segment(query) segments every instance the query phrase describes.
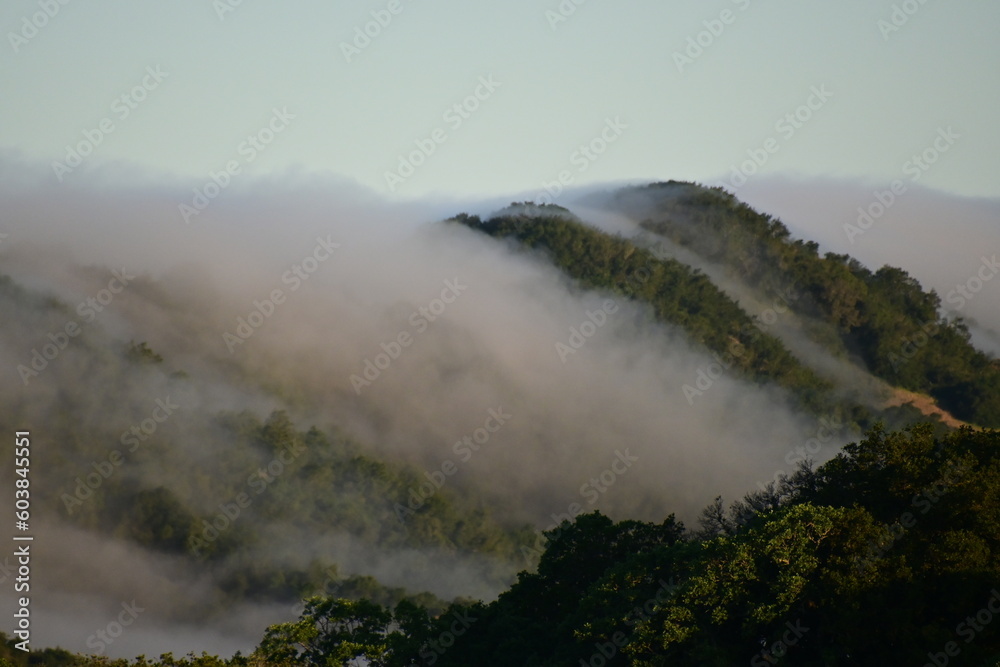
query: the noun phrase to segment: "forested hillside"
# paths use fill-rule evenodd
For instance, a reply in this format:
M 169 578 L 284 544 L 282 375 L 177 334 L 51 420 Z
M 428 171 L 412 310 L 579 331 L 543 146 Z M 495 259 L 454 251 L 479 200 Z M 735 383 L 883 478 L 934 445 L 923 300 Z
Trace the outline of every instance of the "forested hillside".
M 270 625 L 250 655 L 117 660 L 52 649 L 24 653 L 4 634 L 0 665 L 230 666 L 271 665 L 733 665 L 848 665 L 933 664 L 1000 665 L 1000 541 L 1000 431 L 999 363 L 973 348 L 963 324 L 940 316 L 940 300 L 898 268 L 871 271 L 847 256 L 819 256 L 816 244 L 791 240 L 786 227 L 720 191 L 671 182 L 619 192 L 612 201 L 645 229 L 727 268 L 753 290 L 771 291 L 791 285 L 804 297 L 788 302 L 830 356 L 860 364 L 892 385 L 929 393 L 951 412 L 977 425 L 953 430 L 939 420 L 920 423 L 916 407 L 880 408 L 796 355 L 705 274 L 642 243 L 603 232 L 560 206 L 515 204 L 486 219 L 462 213 L 434 229 L 458 248 L 484 250 L 505 271 L 513 250 L 553 283 L 564 301 L 585 292 L 620 296 L 634 307 L 636 331 L 683 341 L 678 348 L 710 356 L 735 373 L 734 398 L 707 419 L 732 419 L 742 394 L 762 388 L 799 428 L 826 415 L 864 437 L 818 467 L 804 453 L 761 489 L 728 503 L 720 496 L 691 522 L 706 495 L 685 511 L 653 495 L 642 521 L 583 508 L 543 534 L 515 518 L 527 514 L 514 493 L 486 495 L 477 487 L 504 456 L 510 476 L 535 476 L 546 486 L 578 451 L 576 439 L 540 434 L 534 425 L 550 416 L 539 411 L 525 430 L 476 459 L 484 467 L 446 486 L 445 461 L 429 472 L 393 456 L 342 424 L 350 410 L 371 408 L 368 434 L 434 372 L 451 379 L 455 341 L 471 341 L 465 358 L 477 371 L 472 394 L 493 382 L 522 387 L 477 366 L 502 355 L 483 354 L 467 323 L 442 323 L 420 342 L 449 362 L 436 367 L 382 341 L 382 372 L 413 370 L 417 384 L 379 384 L 388 399 L 313 386 L 320 396 L 295 399 L 304 389 L 250 362 L 197 349 L 181 325 L 168 348 L 120 337 L 111 318 L 73 337 L 49 334 L 45 355 L 17 367 L 24 389 L 0 417 L 0 426 L 12 432 L 22 423 L 44 423 L 48 451 L 33 512 L 49 526 L 95 537 L 181 566 L 200 590 L 196 620 L 219 620 L 237 606 L 305 602 L 299 620 Z M 69 302 L 0 275 L 0 309 L 13 315 L 0 342 L 21 352 L 38 343 L 37 331 L 61 332 L 74 315 Z M 724 454 L 746 463 L 758 450 L 755 439 L 773 439 L 781 453 L 799 443 L 772 436 L 767 413 L 755 433 L 741 431 Z M 688 427 L 689 412 L 653 430 L 646 452 L 684 457 L 703 453 L 673 442 L 671 429 Z M 153 281 L 135 287 L 129 315 L 141 325 L 161 293 Z M 599 434 L 601 455 L 629 445 L 624 422 Z M 443 295 L 426 307 L 392 304 L 389 313 L 454 313 Z M 577 489 L 607 491 L 621 474 L 613 465 Z M 440 596 L 425 591 L 453 577 L 477 594 Z M 543 447 L 554 450 L 549 469 L 530 469 L 524 454 Z M 345 402 L 339 421 L 313 422 L 327 399 Z M 413 405 L 407 425 L 419 426 L 426 413 Z M 619 380 L 624 400 L 633 385 Z M 753 488 L 743 475 L 736 489 Z M 183 308 L 163 308 L 174 319 Z
M 546 533 L 548 539 L 536 573 L 521 572 L 517 582 L 494 603 L 455 604 L 442 613 L 431 613 L 407 600 L 393 606 L 331 598 L 311 598 L 299 621 L 270 627 L 253 655 L 224 660 L 212 657 L 131 661 L 83 658 L 56 651 L 32 653 L 30 664 L 65 665 L 347 665 L 362 657 L 373 665 L 537 665 L 698 665 L 721 667 L 737 664 L 848 665 L 946 664 L 995 667 L 1000 660 L 1000 432 L 963 429 L 938 438 L 927 425 L 889 434 L 878 427 L 817 471 L 806 467 L 769 490 L 752 494 L 726 508 L 721 499 L 704 511 L 700 527 L 690 531 L 671 516 L 659 524 L 628 521 L 615 523 L 598 513 L 582 515 Z M 26 666 L 29 658 L 8 648 L 7 660 Z
M 910 423 L 923 417 L 913 408 L 884 410 L 843 397 L 854 392 L 840 388 L 795 357 L 779 339 L 753 318 L 703 273 L 677 260 L 657 256 L 653 250 L 616 235 L 611 235 L 585 223 L 567 210 L 558 206 L 517 203 L 486 220 L 465 214 L 457 215 L 452 221 L 491 236 L 516 241 L 519 246 L 536 250 L 583 289 L 608 291 L 649 306 L 652 315 L 651 324 L 656 321 L 677 326 L 696 344 L 702 346 L 726 367 L 759 384 L 773 383 L 786 389 L 805 410 L 839 415 L 848 423 L 865 429 L 879 419 L 895 425 Z
M 388 604 L 406 598 L 440 609 L 447 603 L 421 591 L 383 585 L 373 577 L 344 572 L 342 564 L 319 548 L 305 550 L 291 562 L 271 545 L 321 536 L 339 536 L 374 553 L 421 549 L 440 558 L 476 555 L 483 578 L 497 588 L 506 584 L 523 560 L 518 546 L 533 533 L 529 527 L 500 520 L 483 499 L 457 485 L 437 486 L 415 465 L 386 459 L 336 428 L 298 427 L 284 410 L 213 410 L 199 403 L 197 384 L 185 370 L 144 343 L 118 341 L 102 328 L 85 328 L 53 358 L 28 378 L 26 399 L 5 406 L 0 423 L 9 432 L 26 423 L 41 423 L 35 415 L 50 408 L 44 434 L 59 447 L 46 453 L 46 464 L 35 483 L 46 490 L 34 498 L 34 513 L 43 526 L 67 526 L 182 560 L 193 577 L 205 575 L 213 591 L 212 604 L 202 604 L 197 613 L 209 616 L 224 614 L 237 601 L 295 601 L 304 596 L 335 590 L 350 597 L 377 599 Z M 19 325 L 57 332 L 74 313 L 69 305 L 51 296 L 43 296 L 5 276 L 0 276 L 0 310 L 10 316 L 8 334 Z
M 791 390 L 811 409 L 820 409 L 828 395 L 829 385 L 793 357 L 779 340 L 755 327 L 749 316 L 704 275 L 677 261 L 662 259 L 624 239 L 606 234 L 585 224 L 568 211 L 556 206 L 525 207 L 516 205 L 484 221 L 475 216 L 459 215 L 453 220 L 494 237 L 514 239 L 528 248 L 543 250 L 550 261 L 584 288 L 610 291 L 650 305 L 657 320 L 679 326 L 697 343 L 722 356 L 749 378 L 761 381 L 772 381 Z
M 720 189 L 711 189 L 690 183 L 670 182 L 622 190 L 615 197 L 614 206 L 640 222 L 644 228 L 692 250 L 710 261 L 722 263 L 748 284 L 766 290 L 792 285 L 805 296 L 789 304 L 793 310 L 828 324 L 829 330 L 813 330 L 816 340 L 835 353 L 847 353 L 859 359 L 873 374 L 896 386 L 929 394 L 957 418 L 983 426 L 1000 427 L 1000 362 L 973 348 L 962 319 L 943 318 L 941 297 L 926 290 L 904 270 L 887 265 L 873 272 L 848 255 L 827 254 L 820 256 L 816 242 L 792 239 L 789 230 L 778 220 L 757 211 Z

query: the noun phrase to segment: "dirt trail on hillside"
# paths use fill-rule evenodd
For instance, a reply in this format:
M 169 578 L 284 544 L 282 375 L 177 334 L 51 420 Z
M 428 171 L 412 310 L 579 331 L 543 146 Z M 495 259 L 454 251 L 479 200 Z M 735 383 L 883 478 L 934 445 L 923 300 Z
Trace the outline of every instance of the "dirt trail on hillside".
M 946 424 L 955 428 L 962 426 L 970 426 L 968 422 L 961 421 L 937 405 L 933 398 L 929 396 L 900 388 L 893 387 L 891 396 L 881 407 L 886 408 L 899 406 L 907 403 L 911 403 L 926 416 L 937 415 Z

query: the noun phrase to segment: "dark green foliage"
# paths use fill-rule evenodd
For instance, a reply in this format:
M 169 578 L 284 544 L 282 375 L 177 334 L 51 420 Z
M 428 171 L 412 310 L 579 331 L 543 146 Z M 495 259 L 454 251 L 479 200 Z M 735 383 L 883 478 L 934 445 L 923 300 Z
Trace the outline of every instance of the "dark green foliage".
M 483 556 L 485 576 L 499 586 L 510 581 L 530 528 L 499 521 L 480 496 L 451 483 L 421 502 L 411 500 L 427 480 L 419 467 L 381 459 L 367 447 L 334 430 L 300 430 L 285 411 L 275 411 L 263 421 L 250 412 L 213 414 L 198 405 L 192 379 L 169 368 L 169 364 L 145 342 L 114 341 L 97 323 L 81 323 L 81 331 L 42 378 L 28 377 L 29 383 L 61 381 L 77 390 L 53 392 L 46 407 L 13 401 L 0 419 L 11 431 L 35 420 L 33 415 L 46 410 L 45 435 L 61 445 L 46 452 L 46 483 L 54 492 L 35 497 L 35 511 L 56 515 L 82 529 L 120 537 L 150 549 L 188 557 L 193 568 L 207 569 L 212 581 L 233 598 L 290 599 L 317 592 L 325 580 L 260 555 L 268 541 L 286 541 L 288 529 L 298 536 L 343 534 L 372 549 L 414 548 L 436 551 L 446 556 L 473 552 Z M 39 340 L 38 331 L 60 331 L 73 316 L 72 307 L 0 274 L 0 304 L 11 316 L 5 321 L 4 340 Z M 395 601 L 405 597 L 398 591 L 381 590 L 373 584 L 368 589 L 348 593 Z M 229 568 L 230 560 L 246 557 L 245 567 Z
M 689 183 L 668 182 L 624 190 L 617 194 L 616 206 L 641 222 L 644 228 L 691 249 L 707 259 L 726 265 L 748 284 L 766 292 L 793 286 L 805 296 L 789 304 L 797 313 L 817 319 L 827 328 L 812 332 L 816 340 L 835 353 L 845 351 L 857 356 L 872 373 L 894 385 L 929 394 L 959 419 L 990 427 L 1000 426 L 1000 362 L 972 348 L 968 331 L 960 319 L 952 321 L 939 317 L 941 301 L 935 291 L 925 292 L 917 281 L 901 269 L 885 266 L 874 273 L 849 256 L 830 253 L 820 257 L 816 243 L 791 239 L 788 229 L 779 221 L 756 211 L 719 188 L 711 189 Z
M 0 631 L 0 667 L 26 667 L 30 665 L 44 665 L 48 667 L 73 667 L 84 663 L 84 659 L 80 656 L 58 648 L 51 648 L 27 652 L 17 649 L 16 645 L 20 640 L 9 636 Z
M 1000 617 L 974 634 L 960 622 L 984 608 L 1000 582 L 1000 433 L 965 429 L 936 438 L 930 427 L 888 434 L 879 428 L 817 471 L 805 468 L 770 494 L 753 494 L 721 515 L 726 528 L 714 537 L 684 539 L 683 528 L 670 518 L 660 526 L 629 521 L 616 524 L 594 512 L 551 531 L 537 573 L 521 573 L 517 583 L 493 604 L 454 609 L 434 620 L 409 607 L 404 622 L 383 625 L 384 638 L 372 644 L 387 649 L 374 664 L 405 665 L 413 658 L 438 665 L 576 665 L 593 661 L 609 665 L 769 665 L 784 659 L 788 665 L 858 665 L 921 664 L 952 640 L 961 645 L 961 655 L 949 664 L 963 665 L 995 664 L 1000 647 Z M 911 527 L 893 537 L 891 527 L 902 520 Z M 449 628 L 463 631 L 449 638 Z
M 298 621 L 270 627 L 254 655 L 222 660 L 209 656 L 128 661 L 77 657 L 58 650 L 31 653 L 30 664 L 197 667 L 288 665 L 346 665 L 363 656 L 371 665 L 390 667 L 418 664 L 466 666 L 671 665 L 770 665 L 845 666 L 922 665 L 952 642 L 961 652 L 947 664 L 996 667 L 1000 658 L 1000 613 L 988 612 L 1000 602 L 1000 432 L 962 429 L 937 437 L 929 425 L 890 434 L 879 426 L 816 471 L 806 467 L 768 491 L 754 493 L 727 509 L 719 502 L 707 509 L 705 530 L 693 536 L 671 517 L 661 524 L 626 521 L 615 523 L 595 511 L 548 531 L 537 573 L 521 572 L 516 583 L 494 602 L 443 606 L 431 613 L 417 601 L 404 599 L 392 605 L 334 595 L 309 599 Z M 30 661 L 9 644 L 5 658 L 18 666 Z
M 725 294 L 702 273 L 672 259 L 658 259 L 653 253 L 617 236 L 607 234 L 583 224 L 562 208 L 516 205 L 485 221 L 475 216 L 460 214 L 452 220 L 497 238 L 512 238 L 527 247 L 544 251 L 553 263 L 584 288 L 604 290 L 649 305 L 656 320 L 681 327 L 693 340 L 732 364 L 736 371 L 757 382 L 772 381 L 788 389 L 809 409 L 818 411 L 830 408 L 830 384 L 798 361 L 777 338 L 762 331 L 734 300 Z
M 401 463 L 388 463 L 372 457 L 357 443 L 335 431 L 298 430 L 285 411 L 275 411 L 263 422 L 250 412 L 219 414 L 208 428 L 196 430 L 204 440 L 190 450 L 164 445 L 177 442 L 161 432 L 179 422 L 165 422 L 153 436 L 139 443 L 134 454 L 121 446 L 119 464 L 108 463 L 107 436 L 68 427 L 64 455 L 70 460 L 61 493 L 52 496 L 57 510 L 78 526 L 133 541 L 144 547 L 189 558 L 192 566 L 205 569 L 219 589 L 231 599 L 291 600 L 322 591 L 327 576 L 261 557 L 258 550 L 278 538 L 268 531 L 294 531 L 299 535 L 348 534 L 374 549 L 412 548 L 437 550 L 443 554 L 474 553 L 495 558 L 493 571 L 485 573 L 499 584 L 508 582 L 521 555 L 518 548 L 532 535 L 529 526 L 513 527 L 497 520 L 481 499 L 455 485 L 442 487 L 429 499 L 401 517 L 397 507 L 409 507 L 411 495 L 426 479 L 419 468 Z M 386 604 L 413 597 L 407 590 L 385 588 L 373 579 L 363 577 L 338 578 L 344 597 L 374 599 Z M 172 472 L 162 485 L 146 487 L 130 472 L 141 465 Z M 421 598 L 421 603 L 438 610 L 444 604 L 432 596 Z M 79 479 L 100 480 L 92 492 Z M 49 425 L 53 434 L 61 431 L 63 425 Z M 75 499 L 78 487 L 90 495 Z M 201 451 L 211 452 L 211 458 L 197 458 Z
M 158 364 L 164 361 L 163 357 L 151 349 L 145 341 L 137 344 L 132 340 L 127 351 L 127 357 L 132 363 L 141 364 Z
M 189 537 L 195 527 L 195 518 L 168 488 L 161 487 L 140 491 L 132 497 L 118 527 L 119 535 L 130 539 L 145 547 L 171 552 L 183 552 L 187 545 Z
M 351 601 L 337 598 L 311 598 L 307 602 L 300 621 L 269 627 L 258 651 L 268 664 L 290 664 L 314 667 L 347 664 L 357 658 L 364 658 L 371 664 L 382 664 L 388 648 L 386 638 L 392 615 L 382 607 L 366 600 Z
M 254 558 L 253 549 L 262 542 L 258 526 L 276 524 L 312 535 L 342 530 L 381 547 L 430 547 L 459 552 L 473 552 L 498 556 L 498 564 L 519 557 L 517 549 L 529 528 L 513 529 L 500 525 L 478 500 L 456 489 L 443 488 L 434 495 L 434 502 L 420 508 L 401 525 L 393 506 L 397 503 L 407 505 L 410 490 L 419 487 L 423 476 L 414 468 L 399 464 L 390 465 L 365 456 L 357 445 L 335 433 L 332 438 L 313 428 L 305 432 L 298 431 L 285 412 L 275 411 L 263 425 L 249 413 L 222 415 L 218 422 L 221 437 L 229 442 L 230 469 L 244 472 L 212 483 L 213 497 L 223 501 L 199 512 L 179 502 L 165 489 L 138 492 L 128 514 L 117 521 L 117 532 L 151 547 L 173 552 L 186 547 L 189 555 L 226 573 L 217 583 L 233 598 L 292 599 L 316 591 L 323 577 Z M 373 579 L 355 576 L 341 595 L 395 601 L 407 597 L 406 591 L 384 589 Z M 239 507 L 237 518 L 225 517 L 224 508 L 231 514 Z

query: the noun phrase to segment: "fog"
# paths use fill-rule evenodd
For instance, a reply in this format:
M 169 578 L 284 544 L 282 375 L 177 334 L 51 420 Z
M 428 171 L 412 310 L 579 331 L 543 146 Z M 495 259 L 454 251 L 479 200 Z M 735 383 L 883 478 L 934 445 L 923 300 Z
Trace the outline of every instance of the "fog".
M 57 184 L 43 171 L 7 157 L 1 165 L 0 269 L 41 301 L 51 295 L 68 306 L 62 314 L 17 306 L 5 296 L 0 349 L 4 379 L 0 391 L 8 429 L 32 429 L 38 518 L 33 607 L 38 619 L 33 644 L 91 652 L 86 640 L 132 598 L 148 611 L 106 652 L 122 656 L 166 650 L 222 652 L 252 649 L 268 624 L 292 619 L 289 608 L 246 604 L 219 614 L 219 594 L 205 572 L 186 570 L 180 562 L 75 526 L 58 499 L 88 467 L 73 458 L 74 439 L 53 440 L 46 431 L 69 428 L 78 438 L 110 438 L 149 414 L 155 399 L 170 395 L 181 407 L 157 434 L 156 453 L 124 463 L 123 473 L 147 486 L 170 486 L 196 468 L 211 475 L 244 476 L 220 467 L 204 436 L 218 410 L 249 410 L 264 418 L 274 409 L 287 409 L 298 427 L 339 428 L 366 445 L 370 454 L 438 471 L 450 459 L 459 470 L 447 483 L 477 491 L 502 520 L 548 527 L 578 506 L 614 517 L 660 521 L 672 512 L 690 524 L 716 494 L 732 501 L 789 468 L 784 456 L 818 433 L 820 420 L 794 412 L 782 391 L 751 386 L 725 371 L 696 397 L 684 393 L 716 361 L 674 328 L 651 324 L 648 311 L 611 295 L 579 291 L 539 257 L 442 219 L 462 211 L 486 214 L 508 201 L 386 201 L 345 180 L 296 174 L 230 185 L 186 224 L 178 206 L 192 203 L 194 185 L 155 175 L 104 171 L 74 175 L 73 184 Z M 317 556 L 337 561 L 341 574 L 372 574 L 388 585 L 489 599 L 505 587 L 485 558 L 412 550 L 385 553 L 347 534 L 301 535 L 283 525 L 262 525 L 268 549 L 247 556 L 295 564 Z M 187 379 L 131 373 L 128 387 L 101 383 L 130 340 L 144 341 Z M 18 368 L 72 319 L 82 330 L 46 369 L 25 383 Z M 79 306 L 109 286 L 115 270 L 129 283 L 90 320 Z M 484 426 L 491 414 L 508 415 L 477 451 L 455 445 Z M 856 435 L 840 429 L 814 458 L 824 461 Z M 987 323 L 986 294 L 967 309 Z M 221 501 L 208 486 L 198 501 L 208 510 Z M 616 460 L 633 463 L 595 486 Z M 866 262 L 877 255 L 874 231 L 865 240 Z M 7 586 L 0 597 L 6 609 L 14 604 Z M 804 229 L 787 202 L 794 232 Z M 505 564 L 509 576 L 526 563 Z M 898 254 L 907 269 L 912 250 Z
M 803 296 L 800 287 L 790 284 L 764 290 L 750 286 L 739 273 L 722 263 L 709 260 L 693 250 L 677 244 L 670 239 L 643 228 L 638 223 L 642 217 L 632 218 L 616 211 L 618 204 L 606 193 L 588 193 L 582 197 L 590 206 L 586 208 L 573 207 L 579 214 L 606 231 L 619 234 L 650 250 L 658 257 L 673 259 L 699 270 L 732 299 L 753 319 L 760 331 L 778 338 L 796 357 L 833 384 L 836 395 L 875 407 L 883 406 L 893 391 L 889 385 L 867 371 L 862 360 L 835 356 L 810 336 L 810 331 L 821 331 L 829 325 L 794 312 L 790 307 Z M 630 199 L 633 203 L 644 195 L 631 191 Z M 650 198 L 645 204 L 655 206 L 656 201 Z
M 979 271 L 985 261 L 1000 255 L 1000 199 L 963 197 L 929 189 L 906 180 L 904 192 L 890 200 L 891 183 L 871 183 L 854 180 L 765 176 L 749 180 L 736 194 L 741 199 L 755 208 L 780 218 L 796 237 L 818 241 L 822 252 L 848 253 L 874 270 L 886 264 L 902 268 L 941 297 L 943 312 L 952 317 L 963 317 L 969 325 L 976 347 L 1000 357 L 1000 281 L 989 279 L 969 299 L 956 289 L 961 285 L 975 289 Z M 879 217 L 880 193 L 883 201 L 892 201 Z M 870 222 L 860 215 L 869 210 Z

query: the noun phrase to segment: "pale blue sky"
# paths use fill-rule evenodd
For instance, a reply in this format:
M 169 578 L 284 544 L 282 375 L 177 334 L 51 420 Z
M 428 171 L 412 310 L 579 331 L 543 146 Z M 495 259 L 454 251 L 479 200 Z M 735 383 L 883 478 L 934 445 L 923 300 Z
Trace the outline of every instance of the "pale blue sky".
M 577 186 L 597 181 L 682 179 L 713 182 L 774 136 L 779 146 L 760 172 L 867 178 L 878 184 L 904 177 L 903 165 L 912 155 L 932 146 L 939 127 L 950 127 L 961 136 L 920 181 L 924 185 L 963 195 L 1000 196 L 1000 130 L 996 121 L 1000 100 L 1000 3 L 925 1 L 900 29 L 884 37 L 876 23 L 890 19 L 894 2 L 883 0 L 798 1 L 728 0 L 689 2 L 587 0 L 553 29 L 545 12 L 558 10 L 559 0 L 510 0 L 494 3 L 447 0 L 399 0 L 400 13 L 349 64 L 340 46 L 391 1 L 343 2 L 245 0 L 221 21 L 210 0 L 68 2 L 27 42 L 11 38 L 40 7 L 38 0 L 6 0 L 0 9 L 0 149 L 48 166 L 107 118 L 115 126 L 79 169 L 123 162 L 200 181 L 235 159 L 244 173 L 327 172 L 350 178 L 380 193 L 391 194 L 384 174 L 399 167 L 399 158 L 439 127 L 448 139 L 395 190 L 395 196 L 412 197 L 435 193 L 478 196 L 538 190 L 566 169 Z M 790 139 L 775 130 L 775 122 L 807 101 L 811 88 L 825 85 L 833 95 Z M 250 164 L 240 143 L 266 126 L 276 106 L 296 116 Z M 726 9 L 730 21 L 695 60 L 679 71 L 673 56 Z M 445 121 L 444 112 L 476 90 L 481 75 L 501 84 L 459 127 Z M 169 74 L 125 119 L 113 101 L 141 83 L 150 65 Z M 572 157 L 579 146 L 599 137 L 608 118 L 628 125 L 594 162 Z

